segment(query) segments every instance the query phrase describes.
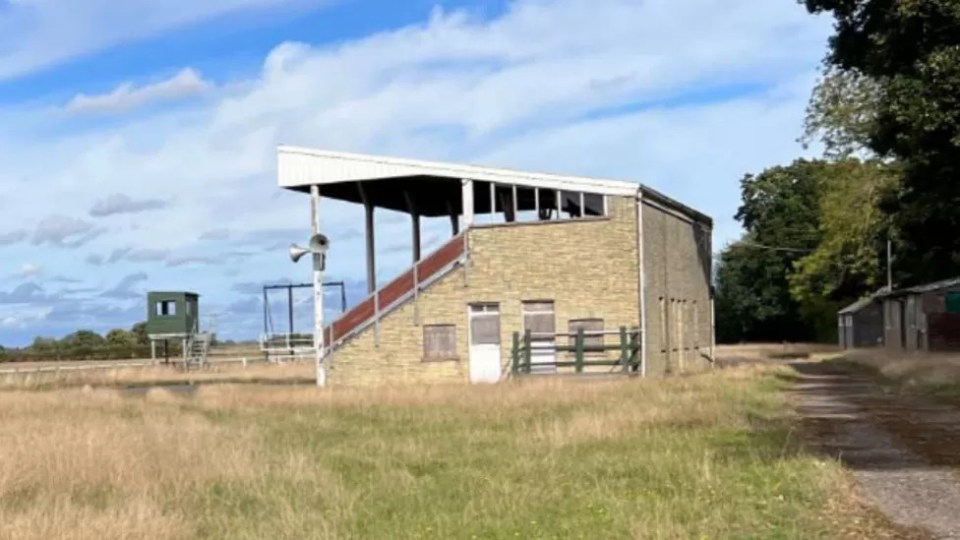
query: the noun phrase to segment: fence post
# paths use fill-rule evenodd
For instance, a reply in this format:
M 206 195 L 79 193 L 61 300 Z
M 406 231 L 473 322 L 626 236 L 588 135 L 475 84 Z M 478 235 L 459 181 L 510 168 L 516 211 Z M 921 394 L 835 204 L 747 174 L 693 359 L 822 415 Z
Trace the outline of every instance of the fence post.
M 585 335 L 584 328 L 580 327 L 577 332 L 576 341 L 576 356 L 575 360 L 576 364 L 576 373 L 582 373 L 584 364 Z
M 527 329 L 524 333 L 524 353 L 526 369 L 526 373 L 531 374 L 532 350 L 531 352 L 532 346 L 531 330 Z
M 513 375 L 516 376 L 519 372 L 520 350 L 520 343 L 519 332 L 514 332 L 513 335 L 512 356 L 511 361 L 511 370 Z
M 620 326 L 620 344 L 621 362 L 624 373 L 629 373 L 629 355 L 628 348 L 629 350 L 628 341 L 627 330 L 625 326 Z
M 642 357 L 640 349 L 641 347 L 641 329 L 636 331 L 632 332 L 631 339 L 631 350 L 630 354 L 631 358 L 631 363 L 635 370 L 639 372 L 642 371 L 642 366 L 639 365 L 642 361 Z

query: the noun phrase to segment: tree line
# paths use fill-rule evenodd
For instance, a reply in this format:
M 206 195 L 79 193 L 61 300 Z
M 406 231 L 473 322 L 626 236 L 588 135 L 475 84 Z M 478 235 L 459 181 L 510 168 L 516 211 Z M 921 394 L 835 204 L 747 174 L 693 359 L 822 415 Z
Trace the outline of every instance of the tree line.
M 91 330 L 79 330 L 59 339 L 44 337 L 36 337 L 30 345 L 22 348 L 6 348 L 0 345 L 0 362 L 96 360 L 148 359 L 151 355 L 151 348 L 145 321 L 134 324 L 130 329 L 112 329 L 103 335 Z M 182 356 L 182 349 L 179 340 L 169 340 L 166 352 L 160 342 L 157 346 L 157 357 L 162 358 L 165 352 L 173 359 Z M 238 344 L 233 340 L 220 341 L 214 333 L 211 337 L 211 346 L 230 346 Z
M 21 348 L 0 348 L 0 362 L 7 361 L 76 360 L 106 360 L 144 358 L 150 356 L 150 346 L 144 322 L 139 322 L 128 329 L 113 329 L 103 335 L 91 330 L 79 330 L 60 339 L 41 337 L 35 338 L 31 345 Z M 171 343 L 170 355 L 179 354 L 179 344 Z
M 797 161 L 745 176 L 741 182 L 742 203 L 735 217 L 745 229 L 741 238 L 720 252 L 715 277 L 718 340 L 722 341 L 805 340 L 833 341 L 836 337 L 836 310 L 887 285 L 888 243 L 893 256 L 889 261 L 894 286 L 904 286 L 960 275 L 960 121 L 960 0 L 801 0 L 811 14 L 832 14 L 835 24 L 821 78 L 811 96 L 802 141 L 823 147 L 821 159 Z

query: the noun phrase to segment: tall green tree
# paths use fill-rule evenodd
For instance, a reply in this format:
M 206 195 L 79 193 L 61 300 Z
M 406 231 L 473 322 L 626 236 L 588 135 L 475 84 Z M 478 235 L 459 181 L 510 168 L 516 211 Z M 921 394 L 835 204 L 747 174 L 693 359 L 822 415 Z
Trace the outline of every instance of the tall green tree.
M 875 108 L 867 132 L 870 149 L 882 158 L 894 158 L 903 165 L 903 179 L 892 195 L 881 201 L 881 208 L 892 217 L 892 224 L 897 235 L 897 272 L 903 282 L 919 282 L 960 273 L 960 195 L 960 33 L 960 3 L 956 0 L 804 0 L 807 9 L 813 13 L 828 12 L 835 18 L 835 33 L 831 38 L 828 62 L 836 69 L 868 78 L 876 84 Z
M 810 320 L 815 320 L 821 336 L 833 328 L 836 309 L 880 288 L 885 283 L 886 253 L 886 241 L 890 230 L 889 219 L 879 208 L 879 201 L 898 187 L 899 171 L 897 166 L 874 160 L 863 162 L 853 158 L 827 163 L 819 172 L 821 191 L 819 206 L 819 224 L 821 239 L 813 251 L 795 262 L 789 281 L 791 296 L 799 303 L 801 315 Z
M 807 340 L 816 338 L 816 324 L 801 317 L 800 307 L 790 294 L 790 280 L 796 262 L 815 249 L 820 240 L 819 217 L 819 203 L 826 162 L 799 160 L 790 165 L 770 168 L 757 175 L 746 175 L 741 182 L 742 203 L 736 215 L 746 231 L 742 239 L 729 246 L 721 253 L 716 276 L 716 301 L 718 337 L 721 341 Z

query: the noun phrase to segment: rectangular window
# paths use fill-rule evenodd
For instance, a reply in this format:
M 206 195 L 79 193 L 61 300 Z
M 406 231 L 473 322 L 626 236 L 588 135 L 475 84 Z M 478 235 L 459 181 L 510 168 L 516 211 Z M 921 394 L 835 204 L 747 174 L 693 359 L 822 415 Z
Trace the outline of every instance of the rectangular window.
M 557 208 L 557 201 L 558 197 L 556 191 L 548 189 L 541 188 L 537 190 L 539 219 L 543 221 L 559 219 Z
M 523 327 L 525 331 L 528 330 L 533 334 L 534 339 L 553 338 L 556 331 L 555 326 L 554 303 L 551 301 L 529 301 L 523 303 Z
M 605 201 L 603 195 L 584 193 L 583 196 L 583 205 L 584 215 L 589 216 L 605 216 Z
M 449 360 L 457 358 L 456 334 L 456 329 L 455 325 L 449 324 L 441 324 L 437 325 L 423 325 L 423 360 L 428 361 Z
M 581 327 L 584 331 L 584 348 L 588 356 L 592 356 L 603 355 L 604 335 L 603 336 L 604 320 L 599 318 L 590 318 L 588 319 L 580 319 L 570 320 L 568 330 L 570 334 L 569 341 L 570 346 L 576 347 L 576 337 Z
M 577 218 L 582 216 L 582 209 L 581 192 L 561 191 L 561 210 L 565 213 L 567 218 Z
M 538 373 L 556 373 L 556 337 L 554 301 L 524 301 L 523 306 L 523 330 L 531 332 L 531 357 L 532 371 Z
M 946 294 L 945 303 L 945 308 L 947 313 L 960 313 L 960 291 L 951 291 Z
M 500 326 L 499 307 L 495 304 L 479 304 L 470 306 L 470 339 L 471 345 L 500 345 Z
M 176 300 L 164 300 L 156 303 L 155 310 L 155 314 L 159 316 L 176 316 Z
M 192 303 L 188 301 L 185 305 L 185 312 L 187 316 L 192 316 L 193 314 L 193 305 Z

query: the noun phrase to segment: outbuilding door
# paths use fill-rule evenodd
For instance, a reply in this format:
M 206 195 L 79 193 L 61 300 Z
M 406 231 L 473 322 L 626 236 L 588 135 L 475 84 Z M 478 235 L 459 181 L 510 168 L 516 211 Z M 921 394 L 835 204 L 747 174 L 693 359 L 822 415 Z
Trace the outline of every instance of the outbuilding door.
M 523 303 L 523 330 L 531 332 L 531 373 L 556 373 L 556 339 L 554 303 L 550 301 L 529 301 Z
M 501 373 L 500 320 L 499 306 L 495 304 L 475 304 L 469 306 L 469 357 L 470 379 L 472 383 L 490 383 L 499 381 Z

